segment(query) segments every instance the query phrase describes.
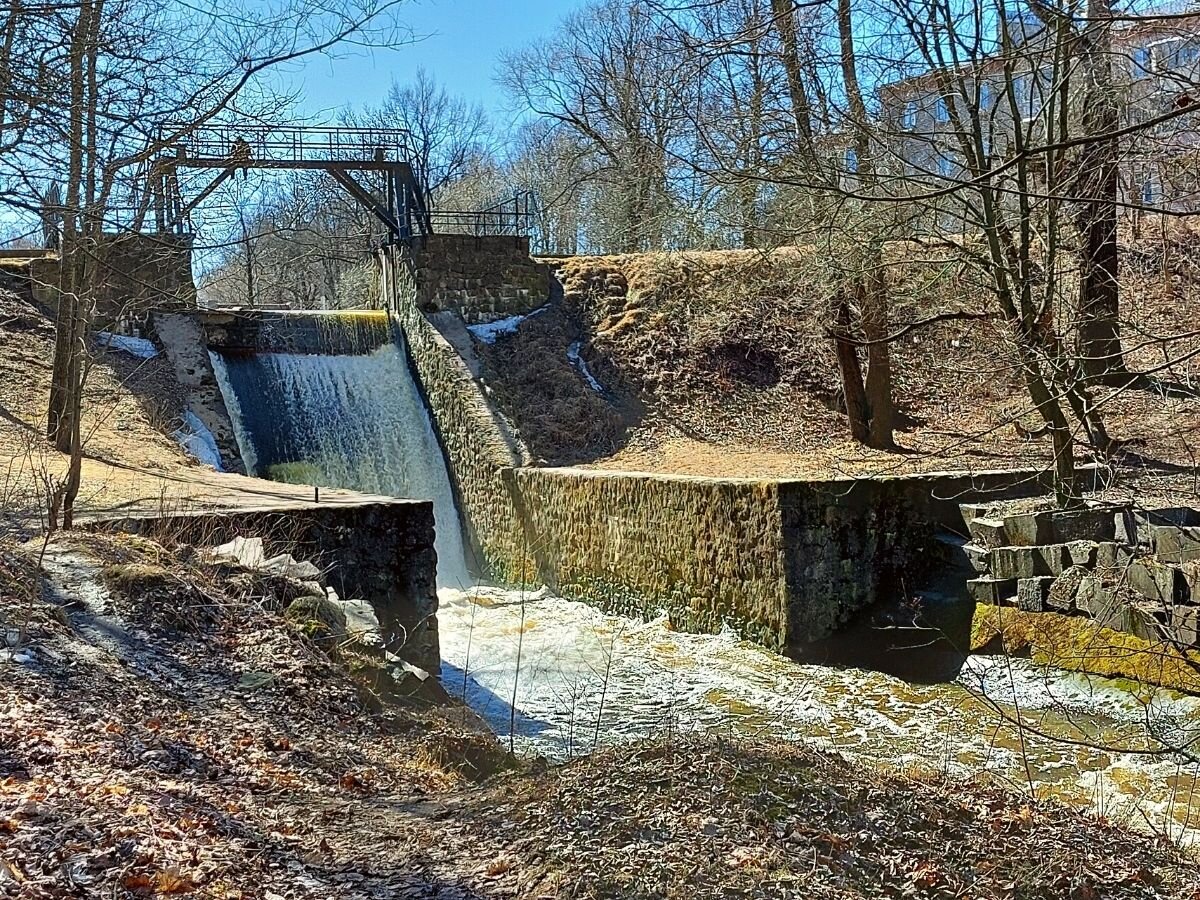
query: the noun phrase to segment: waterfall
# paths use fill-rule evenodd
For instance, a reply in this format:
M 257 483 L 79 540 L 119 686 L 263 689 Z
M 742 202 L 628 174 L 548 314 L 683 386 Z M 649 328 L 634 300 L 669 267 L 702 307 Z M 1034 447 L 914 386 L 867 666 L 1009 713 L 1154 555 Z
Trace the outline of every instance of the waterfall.
M 460 524 L 445 461 L 421 395 L 411 373 L 403 341 L 392 336 L 386 317 L 379 315 L 373 340 L 361 340 L 360 353 L 303 353 L 210 351 L 213 368 L 232 420 L 242 458 L 249 474 L 278 481 L 344 488 L 394 497 L 433 500 L 435 518 L 438 586 L 463 587 L 469 584 Z M 325 333 L 341 319 L 360 336 L 364 331 L 363 318 L 331 314 L 313 318 L 318 336 Z M 346 333 L 330 345 L 346 350 Z

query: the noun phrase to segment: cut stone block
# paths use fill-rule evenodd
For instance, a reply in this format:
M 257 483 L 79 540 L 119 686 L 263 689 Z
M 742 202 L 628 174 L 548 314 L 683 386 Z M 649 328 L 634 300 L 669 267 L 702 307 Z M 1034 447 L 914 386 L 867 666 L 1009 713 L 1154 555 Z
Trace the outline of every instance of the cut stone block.
M 1059 612 L 1070 613 L 1076 611 L 1076 596 L 1083 579 L 1089 575 L 1088 571 L 1082 567 L 1071 567 L 1054 580 L 1047 595 L 1046 604 L 1048 609 Z
M 1057 511 L 1051 514 L 1052 528 L 1055 542 L 1065 543 L 1083 540 L 1088 541 L 1112 541 L 1115 536 L 1115 514 L 1113 508 L 1099 508 L 1063 511 Z
M 982 577 L 967 581 L 967 589 L 969 597 L 976 602 L 991 605 L 1010 605 L 1017 592 L 1017 584 L 1016 580 L 997 579 L 989 577 Z
M 1180 570 L 1187 588 L 1189 602 L 1200 603 L 1200 562 L 1189 562 L 1181 565 Z
M 1148 641 L 1161 641 L 1169 636 L 1168 631 L 1156 614 L 1158 610 L 1146 605 L 1134 602 L 1123 604 L 1120 608 L 1120 624 L 1116 626 L 1109 626 Z
M 1116 512 L 1114 516 L 1114 538 L 1117 543 L 1129 546 L 1136 546 L 1143 541 L 1143 536 L 1140 532 L 1140 526 L 1145 522 L 1137 516 L 1133 510 L 1126 508 Z
M 987 574 L 989 570 L 989 550 L 982 546 L 972 543 L 968 543 L 963 545 L 962 549 L 966 554 L 972 568 L 979 574 Z
M 1096 554 L 1094 562 L 1095 567 L 1110 568 L 1124 566 L 1132 555 L 1129 547 L 1115 542 L 1102 542 L 1096 545 Z
M 1045 545 L 1083 540 L 1094 541 L 1112 541 L 1115 535 L 1114 511 L 1110 508 L 1090 508 L 1075 510 L 1050 510 L 1004 517 L 1003 522 L 1010 545 L 1017 546 Z
M 1099 544 L 1089 540 L 1071 541 L 1064 545 L 1067 568 L 1078 566 L 1090 568 L 1096 565 Z
M 1018 579 L 1017 587 L 1017 604 L 1019 609 L 1028 612 L 1041 612 L 1046 609 L 1048 595 L 1055 578 L 1047 576 Z
M 1010 546 L 1032 546 L 1054 542 L 1053 534 L 1050 524 L 1049 513 L 1040 512 L 1005 516 L 1002 523 Z
M 1181 571 L 1173 566 L 1165 565 L 1152 558 L 1133 559 L 1124 570 L 1127 582 L 1132 589 L 1146 598 L 1163 605 L 1171 605 L 1188 599 L 1188 587 Z
M 987 548 L 992 548 L 1007 545 L 1005 524 L 1002 520 L 983 517 L 979 517 L 970 522 L 968 528 L 974 543 Z
M 972 522 L 979 518 L 989 518 L 989 504 L 973 504 L 960 504 L 959 509 L 963 519 L 964 524 L 969 528 Z
M 1200 646 L 1200 606 L 1176 606 L 1170 612 L 1168 630 L 1171 637 L 1180 644 L 1191 647 Z
M 996 547 L 990 551 L 988 558 L 989 572 L 994 579 L 1019 579 L 1052 574 L 1051 570 L 1045 563 L 1043 548 L 1027 546 Z
M 1101 578 L 1093 573 L 1088 573 L 1081 579 L 1075 597 L 1075 603 L 1078 611 L 1087 615 L 1103 624 L 1105 619 L 1114 613 L 1116 606 L 1116 597 L 1114 592 L 1104 584 Z
M 1150 545 L 1157 557 L 1164 562 L 1177 564 L 1196 560 L 1200 560 L 1200 527 L 1190 526 L 1150 525 Z

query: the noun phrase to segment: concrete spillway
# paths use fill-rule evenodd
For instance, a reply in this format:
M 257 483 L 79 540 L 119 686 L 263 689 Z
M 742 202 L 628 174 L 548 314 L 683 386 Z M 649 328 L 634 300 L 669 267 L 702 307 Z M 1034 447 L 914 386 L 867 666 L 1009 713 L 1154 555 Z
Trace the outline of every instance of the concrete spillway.
M 329 348 L 331 352 L 210 351 L 213 368 L 230 414 L 247 473 L 273 480 L 352 489 L 395 497 L 434 501 L 439 586 L 462 587 L 469 583 L 459 519 L 443 455 L 410 368 L 402 341 L 395 339 L 386 316 L 328 314 L 315 317 L 306 337 L 307 349 Z

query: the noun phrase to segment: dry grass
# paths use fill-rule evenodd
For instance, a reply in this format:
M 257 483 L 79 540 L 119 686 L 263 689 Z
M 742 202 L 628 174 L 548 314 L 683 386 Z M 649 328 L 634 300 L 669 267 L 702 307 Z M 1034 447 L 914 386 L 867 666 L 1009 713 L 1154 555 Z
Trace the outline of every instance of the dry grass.
M 849 440 L 841 404 L 839 377 L 829 334 L 831 283 L 829 249 L 789 249 L 769 253 L 738 251 L 573 258 L 562 264 L 563 300 L 549 313 L 531 319 L 485 354 L 489 385 L 523 432 L 533 432 L 543 461 L 698 474 L 818 477 L 843 474 L 888 474 L 945 469 L 976 470 L 1046 464 L 1048 443 L 1020 437 L 1014 423 L 1038 424 L 1015 368 L 1013 343 L 995 320 L 945 321 L 913 330 L 894 343 L 895 393 L 903 420 L 900 454 L 868 451 Z M 1200 269 L 1177 252 L 1169 276 L 1130 275 L 1125 286 L 1125 335 L 1132 365 L 1148 371 L 1200 347 L 1195 338 L 1164 340 L 1200 317 Z M 886 252 L 893 329 L 943 313 L 989 314 L 988 299 L 954 251 L 917 244 L 895 244 Z M 1200 436 L 1200 403 L 1127 390 L 1100 395 L 1113 437 L 1126 442 L 1134 456 L 1191 470 Z M 596 411 L 596 396 L 578 376 L 558 378 L 553 392 L 527 370 L 535 368 L 575 374 L 563 363 L 570 339 L 582 339 L 583 356 L 609 393 L 609 422 L 621 415 L 622 430 L 604 429 L 621 444 L 612 452 L 577 422 L 606 422 Z M 1200 385 L 1200 362 L 1191 357 L 1158 373 L 1174 381 Z M 558 332 L 548 326 L 561 313 Z

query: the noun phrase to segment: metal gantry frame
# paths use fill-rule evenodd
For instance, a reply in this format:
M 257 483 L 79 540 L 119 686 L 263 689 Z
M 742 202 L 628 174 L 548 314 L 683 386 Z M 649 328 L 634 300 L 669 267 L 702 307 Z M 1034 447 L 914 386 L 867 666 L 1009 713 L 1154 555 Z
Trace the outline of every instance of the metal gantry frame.
M 317 170 L 326 172 L 385 225 L 392 240 L 407 240 L 432 233 L 432 222 L 426 200 L 408 161 L 402 158 L 406 133 L 398 130 L 291 126 L 222 125 L 191 128 L 166 126 L 164 132 L 182 134 L 150 166 L 148 183 L 136 219 L 139 228 L 152 206 L 158 232 L 183 232 L 190 213 L 236 172 L 250 169 Z M 185 202 L 181 192 L 178 173 L 181 168 L 218 170 L 218 174 L 192 199 Z M 384 197 L 377 197 L 354 176 L 360 172 L 381 172 L 384 177 Z

